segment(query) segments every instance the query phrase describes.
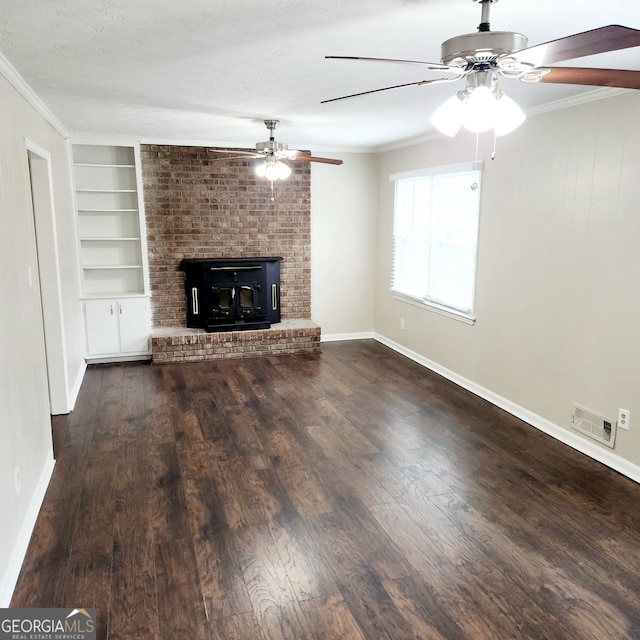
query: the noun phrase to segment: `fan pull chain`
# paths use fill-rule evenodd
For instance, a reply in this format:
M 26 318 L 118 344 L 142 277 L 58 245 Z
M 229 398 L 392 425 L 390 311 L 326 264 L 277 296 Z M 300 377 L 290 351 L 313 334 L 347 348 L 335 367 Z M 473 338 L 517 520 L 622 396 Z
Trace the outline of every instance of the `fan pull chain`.
M 493 135 L 493 150 L 491 154 L 491 160 L 495 160 L 496 155 L 497 137 L 497 136 L 494 128 Z

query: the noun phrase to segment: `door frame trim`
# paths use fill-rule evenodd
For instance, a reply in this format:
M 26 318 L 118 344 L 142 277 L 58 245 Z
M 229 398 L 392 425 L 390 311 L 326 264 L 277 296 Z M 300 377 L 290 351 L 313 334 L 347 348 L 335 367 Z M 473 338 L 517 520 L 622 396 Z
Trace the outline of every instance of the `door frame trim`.
M 70 397 L 67 355 L 58 249 L 55 206 L 50 152 L 28 138 L 24 138 L 29 181 L 29 197 L 32 207 L 34 222 L 41 299 L 51 415 L 67 414 L 73 408 Z

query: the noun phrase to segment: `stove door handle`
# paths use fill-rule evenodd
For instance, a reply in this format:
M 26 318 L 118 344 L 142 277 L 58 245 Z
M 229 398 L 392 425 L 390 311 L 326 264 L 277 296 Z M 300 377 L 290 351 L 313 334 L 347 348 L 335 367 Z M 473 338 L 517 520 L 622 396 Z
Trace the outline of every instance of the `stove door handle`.
M 192 291 L 192 311 L 193 315 L 198 315 L 199 313 L 198 292 L 198 288 L 193 286 Z
M 277 284 L 273 283 L 275 284 L 272 284 L 272 307 L 273 311 L 276 311 L 278 306 L 277 299 Z

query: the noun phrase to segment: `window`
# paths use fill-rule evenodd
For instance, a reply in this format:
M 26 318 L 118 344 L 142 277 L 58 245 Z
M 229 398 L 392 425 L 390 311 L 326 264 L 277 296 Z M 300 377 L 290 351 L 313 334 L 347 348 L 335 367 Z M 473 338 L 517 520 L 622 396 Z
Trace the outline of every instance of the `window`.
M 419 170 L 392 175 L 391 179 L 395 181 L 395 198 L 393 248 L 392 293 L 473 321 L 480 194 L 481 162 Z

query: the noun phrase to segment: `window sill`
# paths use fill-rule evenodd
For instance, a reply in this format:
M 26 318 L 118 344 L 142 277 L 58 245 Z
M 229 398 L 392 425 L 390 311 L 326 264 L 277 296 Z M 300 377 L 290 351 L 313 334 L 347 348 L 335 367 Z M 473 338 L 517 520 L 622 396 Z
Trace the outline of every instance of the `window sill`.
M 476 321 L 475 317 L 470 316 L 424 300 L 397 293 L 392 291 L 393 298 L 420 308 L 426 309 L 439 314 L 469 325 L 474 325 Z

